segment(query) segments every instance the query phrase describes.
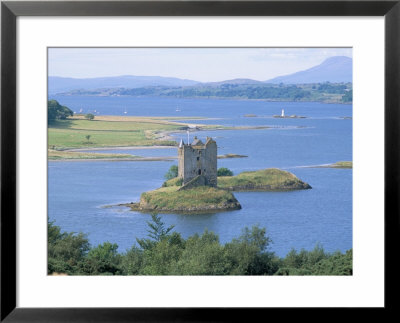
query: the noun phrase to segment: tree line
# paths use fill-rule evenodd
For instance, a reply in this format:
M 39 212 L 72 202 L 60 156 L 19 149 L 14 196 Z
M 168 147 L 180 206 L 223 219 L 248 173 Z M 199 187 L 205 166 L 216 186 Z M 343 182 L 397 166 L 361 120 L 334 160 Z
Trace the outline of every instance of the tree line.
M 270 248 L 271 240 L 266 234 L 266 230 L 257 226 L 250 228 L 245 227 L 240 236 L 224 244 L 220 243 L 218 235 L 207 230 L 200 234 L 194 234 L 186 239 L 182 237 L 180 233 L 173 231 L 174 226 L 166 227 L 159 215 L 153 213 L 148 224 L 148 237 L 141 239 L 136 238 L 136 242 L 126 252 L 118 253 L 118 244 L 105 242 L 95 247 L 91 246 L 86 235 L 82 233 L 72 233 L 62 232 L 60 227 L 49 221 L 48 226 L 48 274 L 63 273 L 70 275 L 352 275 L 352 248 L 344 253 L 339 252 L 327 253 L 319 244 L 313 250 L 307 251 L 303 249 L 299 252 L 293 249 L 283 258 L 277 256 Z
M 92 95 L 97 96 L 101 95 L 112 96 L 116 96 L 153 97 L 151 96 L 182 98 L 222 98 L 267 100 L 278 101 L 314 101 L 323 102 L 328 100 L 340 103 L 348 103 L 352 102 L 352 83 L 336 83 L 324 82 L 326 83 L 304 84 L 230 84 L 205 84 L 193 86 L 176 87 L 158 86 L 151 86 L 139 88 L 107 88 L 92 90 L 74 90 L 66 93 L 70 95 Z

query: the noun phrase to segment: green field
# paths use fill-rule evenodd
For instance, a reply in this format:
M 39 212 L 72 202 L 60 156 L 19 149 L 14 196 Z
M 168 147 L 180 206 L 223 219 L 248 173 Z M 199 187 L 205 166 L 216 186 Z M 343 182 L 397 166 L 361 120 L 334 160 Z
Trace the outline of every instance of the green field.
M 176 141 L 167 140 L 163 140 L 161 132 L 183 130 L 187 125 L 175 122 L 162 120 L 157 118 L 113 117 L 96 117 L 96 119 L 91 121 L 76 117 L 65 120 L 59 120 L 48 126 L 48 147 L 53 150 L 59 150 L 71 148 L 81 148 L 123 146 L 141 146 L 164 145 L 175 145 Z M 90 136 L 89 140 L 86 136 Z

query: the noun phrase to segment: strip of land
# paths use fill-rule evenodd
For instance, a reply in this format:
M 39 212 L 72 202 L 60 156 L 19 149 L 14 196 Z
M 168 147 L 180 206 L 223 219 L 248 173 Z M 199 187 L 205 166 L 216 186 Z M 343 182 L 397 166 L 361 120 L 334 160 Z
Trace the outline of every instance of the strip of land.
M 339 168 L 348 169 L 352 169 L 353 167 L 352 161 L 341 161 L 331 164 L 318 165 L 310 166 L 304 166 L 302 167 L 315 168 Z
M 169 161 L 178 159 L 177 155 L 171 156 L 139 156 L 127 154 L 113 153 L 108 153 L 104 154 L 100 153 L 88 153 L 86 149 L 78 149 L 63 151 L 52 150 L 48 149 L 48 160 L 51 161 Z M 224 155 L 218 155 L 217 159 L 240 158 L 244 158 L 249 157 L 245 155 L 231 154 L 226 154 Z M 122 150 L 125 148 L 93 148 L 92 150 L 96 151 L 107 150 L 112 150 L 114 149 L 118 150 Z M 132 148 L 128 148 L 133 150 L 138 149 L 151 149 L 155 147 L 134 147 Z M 157 149 L 168 148 L 162 146 Z
M 135 156 L 130 154 L 112 153 L 103 154 L 97 151 L 115 149 L 121 150 L 125 149 L 166 148 L 176 147 L 177 143 L 171 133 L 180 133 L 184 134 L 188 131 L 217 130 L 237 130 L 268 129 L 268 126 L 245 126 L 229 127 L 218 125 L 209 125 L 191 122 L 186 124 L 184 120 L 198 120 L 207 118 L 193 117 L 149 117 L 117 116 L 95 116 L 95 120 L 88 120 L 82 115 L 74 115 L 74 117 L 54 121 L 48 128 L 48 160 L 59 160 L 67 161 L 78 160 L 130 160 L 134 161 L 141 160 L 171 160 L 174 156 L 151 157 Z M 219 158 L 232 158 L 247 157 L 242 155 L 226 154 Z

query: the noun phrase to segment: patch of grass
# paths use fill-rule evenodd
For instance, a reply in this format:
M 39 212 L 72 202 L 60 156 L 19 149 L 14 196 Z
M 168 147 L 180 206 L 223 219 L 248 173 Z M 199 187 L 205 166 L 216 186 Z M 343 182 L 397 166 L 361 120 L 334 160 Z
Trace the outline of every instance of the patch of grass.
M 308 184 L 303 182 L 290 172 L 272 168 L 271 169 L 267 169 L 256 171 L 243 172 L 235 176 L 230 176 L 218 177 L 218 187 L 225 189 L 236 191 L 279 191 L 299 189 L 307 189 L 312 187 Z
M 178 123 L 149 118 L 145 118 L 127 119 L 130 121 L 114 121 L 119 120 L 112 117 L 107 119 L 104 115 L 102 118 L 98 117 L 92 121 L 76 118 L 68 120 L 61 120 L 49 126 L 48 131 L 48 146 L 51 148 L 76 148 L 87 147 L 89 144 L 86 138 L 90 136 L 90 147 L 125 146 L 177 145 L 175 141 L 163 140 L 158 140 L 158 132 L 180 130 L 184 125 Z
M 173 178 L 164 182 L 162 186 L 164 187 L 177 186 L 182 186 L 183 180 L 183 179 L 179 177 L 174 177 L 176 178 Z

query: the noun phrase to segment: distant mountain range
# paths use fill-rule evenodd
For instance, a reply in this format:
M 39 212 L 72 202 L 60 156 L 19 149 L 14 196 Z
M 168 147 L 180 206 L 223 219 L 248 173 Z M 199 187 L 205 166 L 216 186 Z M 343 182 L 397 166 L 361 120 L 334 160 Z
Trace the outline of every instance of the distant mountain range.
M 352 83 L 352 59 L 344 56 L 335 56 L 327 59 L 320 64 L 309 69 L 291 74 L 274 78 L 266 81 L 260 81 L 249 79 L 236 79 L 217 82 L 208 82 L 204 83 L 192 80 L 171 77 L 149 76 L 125 76 L 92 78 L 86 78 L 82 79 L 51 76 L 48 79 L 48 90 L 50 95 L 78 90 L 82 90 L 111 89 L 115 88 L 126 89 L 133 89 L 151 87 L 189 87 L 193 86 L 208 87 L 218 87 L 226 85 L 251 85 L 276 84 L 284 83 L 285 84 L 304 84 L 329 82 L 334 83 Z
M 265 82 L 269 83 L 299 84 L 301 84 L 331 82 L 332 83 L 345 83 L 352 82 L 352 59 L 348 57 L 344 56 L 335 56 L 327 59 L 319 65 L 313 67 L 309 69 L 284 76 L 277 77 Z

